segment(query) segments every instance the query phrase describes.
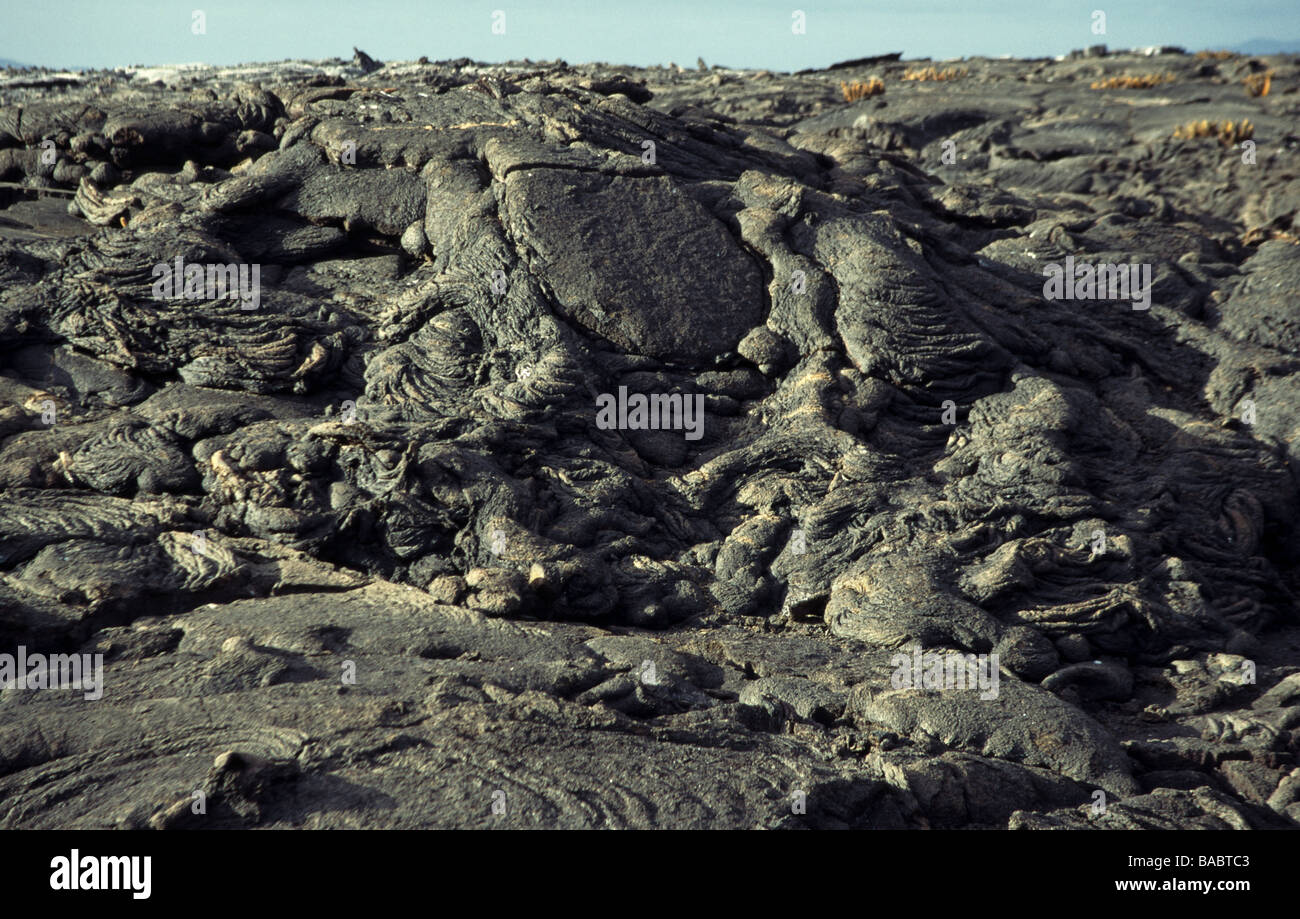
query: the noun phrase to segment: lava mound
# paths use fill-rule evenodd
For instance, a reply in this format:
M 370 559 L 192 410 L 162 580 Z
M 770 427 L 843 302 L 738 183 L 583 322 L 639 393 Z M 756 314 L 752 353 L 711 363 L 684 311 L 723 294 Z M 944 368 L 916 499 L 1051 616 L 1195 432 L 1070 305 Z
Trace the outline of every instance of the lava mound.
M 359 52 L 353 61 L 0 76 L 0 793 L 3 827 L 1292 827 L 1300 823 L 1300 622 L 1297 618 L 1300 430 L 1300 107 L 1295 58 L 1157 56 L 1090 54 L 1053 61 L 982 60 L 920 75 L 890 55 L 800 74 L 547 64 L 379 63 Z

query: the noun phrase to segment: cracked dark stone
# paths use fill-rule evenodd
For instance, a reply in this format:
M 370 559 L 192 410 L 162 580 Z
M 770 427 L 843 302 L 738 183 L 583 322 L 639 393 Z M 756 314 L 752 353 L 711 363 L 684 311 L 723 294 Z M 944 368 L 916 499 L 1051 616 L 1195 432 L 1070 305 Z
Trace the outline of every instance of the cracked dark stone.
M 905 83 L 897 54 L 793 74 L 544 64 L 379 63 L 357 49 L 353 60 L 160 73 L 0 74 L 0 181 L 0 261 L 0 652 L 104 654 L 103 698 L 20 686 L 0 689 L 0 827 L 649 827 L 1294 828 L 1300 821 L 1300 646 L 1296 463 L 1300 446 L 1298 107 L 1296 58 L 1272 57 L 1275 93 L 1251 100 L 1237 84 L 1248 63 L 1161 56 L 1175 81 L 1124 107 L 1089 82 L 1139 65 L 1117 52 L 1048 61 L 973 60 L 963 81 Z M 1066 259 L 1152 265 L 1151 305 L 1043 299 L 1043 266 Z M 620 392 L 701 397 L 702 437 L 672 427 L 609 430 L 597 424 L 596 396 Z M 259 308 L 205 290 L 191 300 L 155 297 L 156 265 L 259 265 Z M 997 654 L 998 692 L 899 684 L 899 661 L 917 650 L 947 661 Z M 1172 140 L 1174 126 L 1204 117 L 1253 121 L 1259 164 L 1214 140 Z M 839 81 L 883 77 L 886 96 L 844 104 Z

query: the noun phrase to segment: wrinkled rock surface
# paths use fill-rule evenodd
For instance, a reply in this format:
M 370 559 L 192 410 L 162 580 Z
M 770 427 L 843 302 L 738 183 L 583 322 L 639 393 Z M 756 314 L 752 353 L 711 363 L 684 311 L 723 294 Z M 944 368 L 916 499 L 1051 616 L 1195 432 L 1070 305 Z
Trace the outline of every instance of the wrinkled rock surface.
M 1059 61 L 969 60 L 964 80 L 903 82 L 908 63 L 886 57 L 806 74 L 525 63 L 380 63 L 358 51 L 352 61 L 0 76 L 0 593 L 0 651 L 103 654 L 103 697 L 22 687 L 0 689 L 0 827 L 1274 828 L 1300 826 L 1300 641 L 1296 466 L 1300 456 L 1300 69 L 1295 58 L 1075 56 Z M 1044 298 L 1044 266 L 1066 260 L 1151 265 L 1151 304 Z M 701 396 L 702 433 L 599 426 L 597 396 L 621 392 Z M 999 693 L 897 685 L 895 654 L 998 654 Z M 156 297 L 156 265 L 258 265 L 261 300 Z M 1254 149 L 1172 137 L 1175 126 L 1203 119 L 1252 121 Z M 1092 80 L 1157 68 L 1176 78 L 1152 90 L 1089 90 Z M 886 94 L 845 104 L 840 80 L 884 79 Z M 1241 79 L 1273 69 L 1270 95 L 1249 98 Z

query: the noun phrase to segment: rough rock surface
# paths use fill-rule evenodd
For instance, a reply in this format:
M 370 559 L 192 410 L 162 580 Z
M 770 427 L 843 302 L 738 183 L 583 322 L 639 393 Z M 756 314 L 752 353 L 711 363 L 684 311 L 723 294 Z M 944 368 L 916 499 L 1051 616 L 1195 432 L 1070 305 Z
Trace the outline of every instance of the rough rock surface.
M 969 60 L 959 81 L 902 81 L 909 63 L 885 59 L 813 73 L 374 61 L 359 51 L 353 61 L 0 77 L 0 651 L 103 654 L 103 697 L 21 686 L 0 690 L 0 827 L 1295 827 L 1300 824 L 1300 643 L 1296 460 L 1300 460 L 1300 69 L 1295 58 L 1091 55 L 1056 61 Z M 1045 299 L 1044 266 L 1066 260 L 1151 266 L 1150 309 L 1122 301 Z M 700 395 L 702 431 L 611 428 L 598 423 L 598 396 L 628 393 Z M 896 654 L 997 655 L 998 691 L 898 686 Z M 259 266 L 257 304 L 200 290 L 189 300 L 156 296 L 156 266 Z M 1172 134 L 1200 119 L 1253 123 L 1253 149 Z M 1160 69 L 1175 78 L 1150 90 L 1090 90 L 1093 80 Z M 875 76 L 887 93 L 846 104 L 838 83 Z M 1272 69 L 1271 94 L 1247 96 L 1243 77 Z

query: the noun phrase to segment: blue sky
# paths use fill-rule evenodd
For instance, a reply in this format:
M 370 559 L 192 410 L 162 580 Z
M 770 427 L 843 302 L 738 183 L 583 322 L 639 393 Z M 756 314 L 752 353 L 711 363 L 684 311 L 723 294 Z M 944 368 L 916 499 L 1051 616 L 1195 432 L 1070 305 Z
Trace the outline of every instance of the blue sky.
M 708 63 L 790 70 L 888 51 L 903 51 L 906 58 L 983 55 L 1047 56 L 1096 43 L 1122 48 L 1159 44 L 1223 48 L 1261 37 L 1300 42 L 1300 0 L 1184 0 L 1177 2 L 1038 0 L 583 0 L 495 0 L 460 2 L 417 0 L 0 0 L 0 58 L 51 66 L 113 66 L 192 62 L 223 64 L 291 58 L 350 57 L 354 44 L 380 60 L 470 58 L 486 60 L 563 58 L 573 63 L 597 60 L 642 65 L 675 62 L 691 67 L 701 55 Z M 206 13 L 206 35 L 194 35 L 190 26 L 195 8 Z M 1092 11 L 1105 11 L 1107 34 L 1092 34 Z M 807 34 L 792 34 L 792 11 L 806 13 Z M 492 34 L 492 11 L 505 11 L 505 35 Z

